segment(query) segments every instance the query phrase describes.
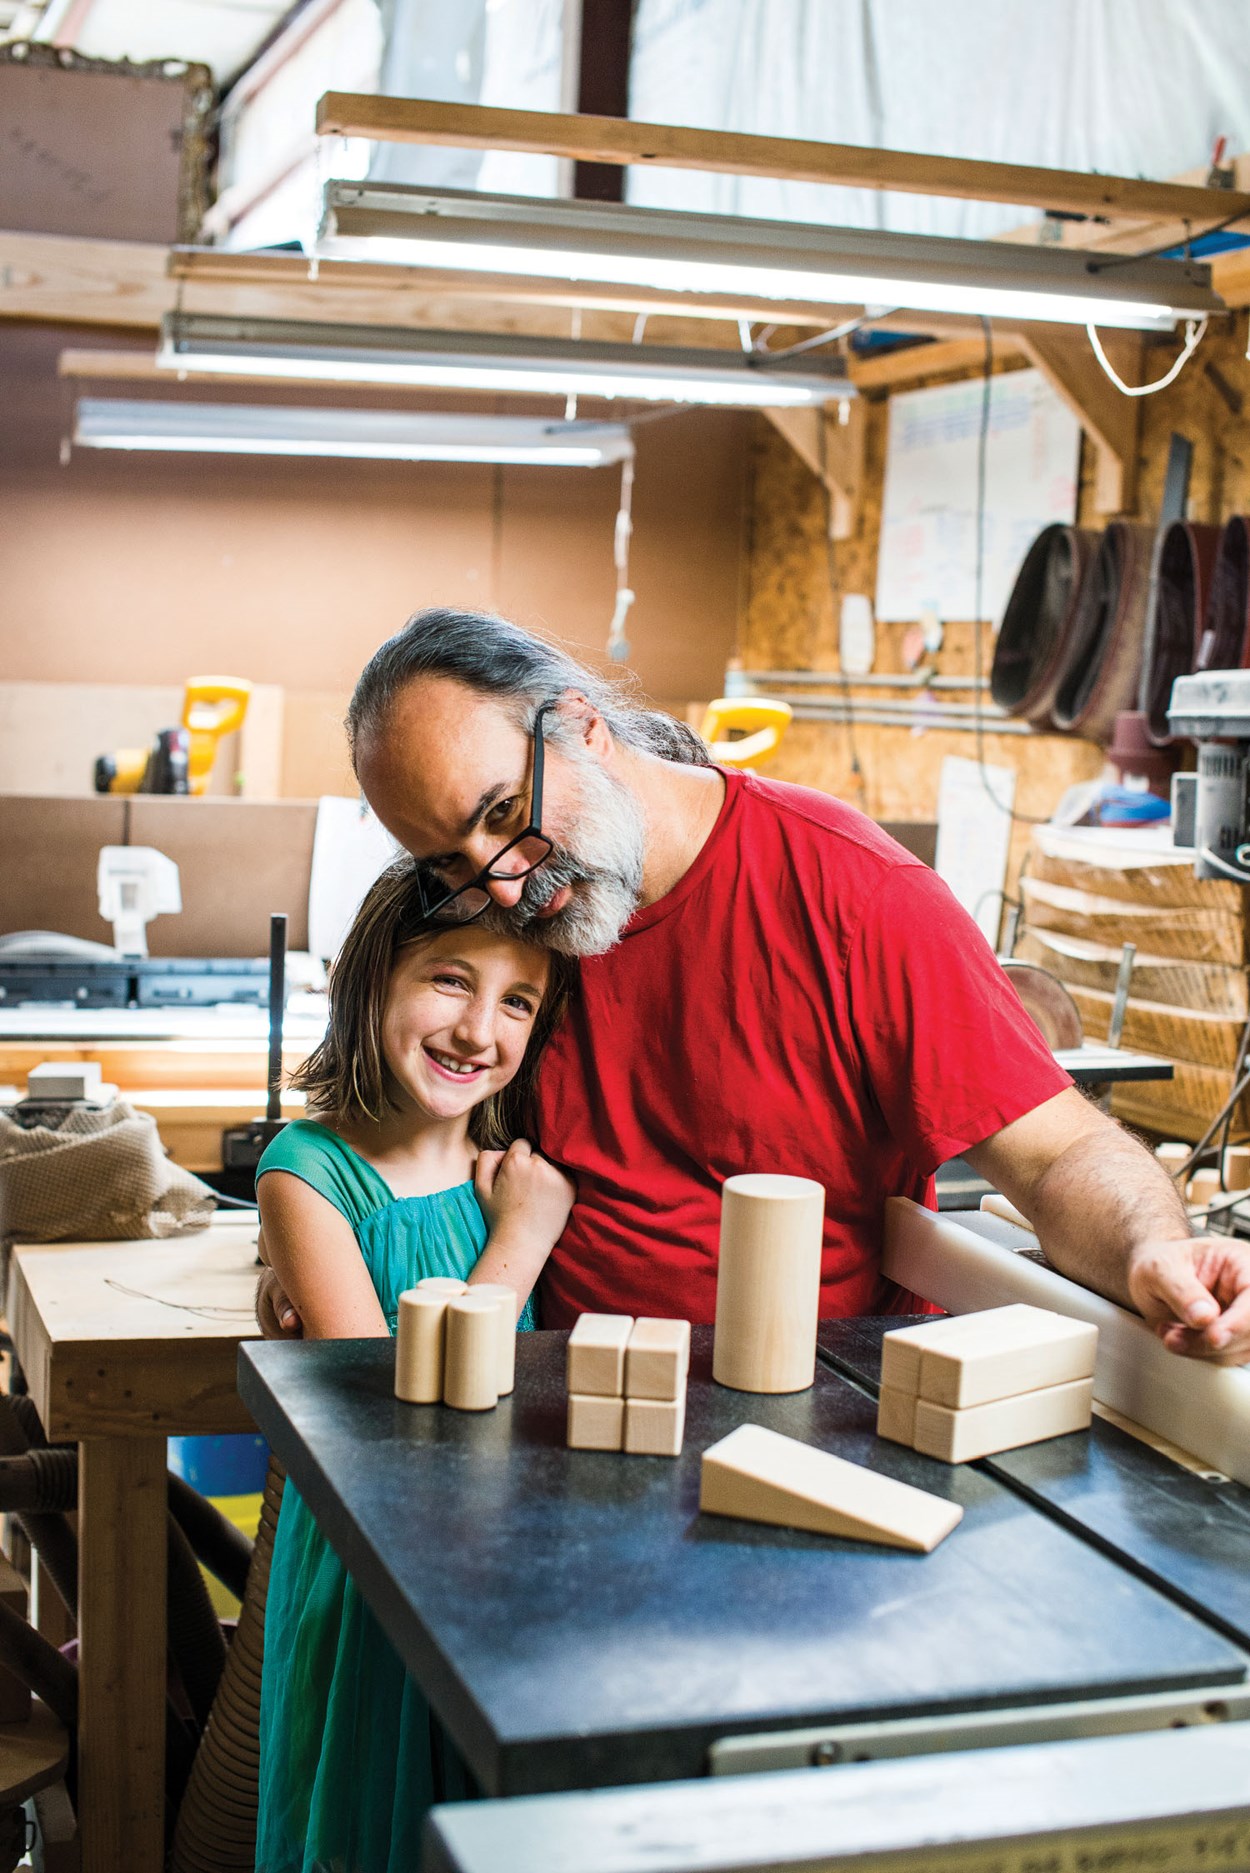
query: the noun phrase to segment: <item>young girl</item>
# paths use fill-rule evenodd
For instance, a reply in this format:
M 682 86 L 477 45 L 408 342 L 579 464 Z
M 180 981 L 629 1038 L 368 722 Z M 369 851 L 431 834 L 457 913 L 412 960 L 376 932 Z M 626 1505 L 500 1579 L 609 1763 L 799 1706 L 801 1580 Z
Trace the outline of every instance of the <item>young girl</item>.
M 327 1037 L 294 1077 L 316 1118 L 287 1125 L 264 1152 L 256 1175 L 266 1254 L 302 1318 L 305 1338 L 383 1337 L 396 1330 L 399 1294 L 430 1274 L 509 1284 L 516 1292 L 520 1328 L 533 1327 L 530 1291 L 569 1214 L 572 1184 L 516 1136 L 537 1056 L 568 1000 L 567 964 L 480 922 L 431 930 L 420 924 L 414 866 L 402 860 L 376 881 L 357 914 L 332 974 Z M 421 1822 L 432 1801 L 470 1793 L 454 1750 L 293 1486 L 287 1482 L 276 1536 L 265 1616 L 257 1873 L 395 1873 L 418 1865 Z

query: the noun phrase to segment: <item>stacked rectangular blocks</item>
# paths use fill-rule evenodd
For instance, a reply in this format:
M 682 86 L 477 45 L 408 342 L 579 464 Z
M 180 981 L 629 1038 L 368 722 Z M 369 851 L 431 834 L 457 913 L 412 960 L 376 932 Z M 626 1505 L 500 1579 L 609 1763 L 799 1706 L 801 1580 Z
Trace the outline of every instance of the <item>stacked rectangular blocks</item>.
M 568 1413 L 566 1438 L 570 1448 L 669 1456 L 679 1456 L 683 1440 L 691 1329 L 688 1321 L 586 1313 L 580 1316 L 569 1338 L 567 1354 Z
M 1095 1326 L 1022 1303 L 939 1320 L 885 1334 L 877 1434 L 949 1463 L 963 1462 L 1089 1427 L 1098 1332 Z

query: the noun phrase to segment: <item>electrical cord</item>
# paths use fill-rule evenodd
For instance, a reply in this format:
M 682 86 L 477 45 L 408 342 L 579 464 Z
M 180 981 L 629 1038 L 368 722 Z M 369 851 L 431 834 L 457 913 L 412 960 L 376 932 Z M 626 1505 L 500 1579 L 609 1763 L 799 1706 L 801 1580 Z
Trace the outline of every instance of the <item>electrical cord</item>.
M 1155 394 L 1170 386 L 1198 347 L 1208 328 L 1209 319 L 1205 317 L 1198 321 L 1188 319 L 1185 325 L 1186 337 L 1182 351 L 1164 376 L 1147 385 L 1131 386 L 1125 383 L 1108 359 L 1096 327 L 1093 323 L 1087 324 L 1086 331 L 1097 361 L 1110 381 L 1125 397 L 1138 398 Z
M 993 339 L 990 318 L 982 316 L 980 320 L 985 345 L 982 376 L 982 393 L 977 445 L 973 629 L 974 657 L 974 726 L 976 759 L 982 788 L 996 807 L 1015 824 L 1038 825 L 1049 823 L 1048 816 L 1023 814 L 996 794 L 989 775 L 984 748 L 985 725 L 983 699 L 983 629 L 984 545 L 986 510 L 987 462 L 992 390 Z

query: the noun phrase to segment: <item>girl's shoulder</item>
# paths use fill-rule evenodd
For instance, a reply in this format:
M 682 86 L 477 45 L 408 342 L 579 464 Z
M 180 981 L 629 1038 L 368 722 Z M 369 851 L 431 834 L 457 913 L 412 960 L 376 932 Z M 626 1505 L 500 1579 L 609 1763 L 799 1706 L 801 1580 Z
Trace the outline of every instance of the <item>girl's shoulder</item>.
M 256 1183 L 269 1172 L 282 1171 L 297 1177 L 337 1208 L 354 1227 L 394 1200 L 382 1176 L 326 1125 L 310 1120 L 294 1120 L 285 1125 L 268 1145 L 257 1166 Z

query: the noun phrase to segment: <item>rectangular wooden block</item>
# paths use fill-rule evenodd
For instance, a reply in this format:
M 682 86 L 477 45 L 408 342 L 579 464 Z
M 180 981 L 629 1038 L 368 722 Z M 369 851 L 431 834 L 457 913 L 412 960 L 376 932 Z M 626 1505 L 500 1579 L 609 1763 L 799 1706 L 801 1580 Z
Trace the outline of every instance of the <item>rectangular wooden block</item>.
M 624 1396 L 625 1351 L 634 1323 L 632 1316 L 584 1313 L 578 1319 L 570 1335 L 567 1348 L 567 1387 L 571 1395 Z
M 1087 1428 L 1091 1419 L 1093 1379 L 1087 1378 L 957 1411 L 922 1399 L 917 1401 L 913 1445 L 918 1452 L 956 1464 Z
M 699 1507 L 706 1512 L 929 1553 L 957 1525 L 963 1514 L 962 1507 L 763 1427 L 744 1424 L 703 1453 Z
M 624 1402 L 622 1398 L 570 1393 L 568 1399 L 567 1426 L 567 1443 L 569 1448 L 592 1450 L 621 1451 L 623 1439 Z
M 685 1319 L 640 1318 L 635 1321 L 626 1349 L 625 1364 L 625 1394 L 627 1398 L 675 1401 L 684 1396 L 689 1368 L 691 1326 Z
M 1090 1324 L 1026 1304 L 1015 1304 L 894 1331 L 883 1339 L 882 1383 L 948 1408 L 959 1410 L 1092 1376 L 1097 1352 L 1097 1329 Z
M 909 1446 L 913 1444 L 917 1401 L 914 1395 L 884 1385 L 879 1396 L 877 1426 L 877 1436 Z
M 628 1453 L 675 1457 L 680 1455 L 684 1436 L 686 1402 L 684 1395 L 676 1401 L 629 1397 L 625 1402 L 624 1450 Z

